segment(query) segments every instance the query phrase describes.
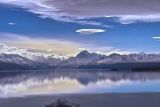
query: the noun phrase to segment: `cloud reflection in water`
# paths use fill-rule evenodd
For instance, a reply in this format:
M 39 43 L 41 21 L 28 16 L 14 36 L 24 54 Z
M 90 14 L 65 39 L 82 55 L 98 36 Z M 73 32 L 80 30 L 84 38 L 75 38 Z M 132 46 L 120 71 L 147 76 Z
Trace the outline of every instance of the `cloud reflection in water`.
M 39 72 L 35 71 L 23 72 L 24 71 L 10 72 L 1 72 L 0 75 L 0 97 L 9 97 L 20 96 L 35 95 L 54 94 L 58 94 L 89 93 L 95 93 L 116 92 L 160 92 L 160 73 L 146 73 L 148 72 L 142 73 L 112 72 L 100 71 L 72 70 L 58 70 L 54 71 L 43 71 Z

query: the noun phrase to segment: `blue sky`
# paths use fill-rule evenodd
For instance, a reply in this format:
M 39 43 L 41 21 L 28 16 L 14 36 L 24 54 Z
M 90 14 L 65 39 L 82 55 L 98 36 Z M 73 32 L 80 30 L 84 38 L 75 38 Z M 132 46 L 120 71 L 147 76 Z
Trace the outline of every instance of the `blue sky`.
M 160 15 L 157 10 L 159 9 L 158 5 L 156 11 L 155 8 L 149 8 L 150 12 L 142 7 L 146 8 L 145 5 L 140 6 L 136 8 L 134 4 L 136 5 L 136 1 L 133 5 L 133 7 L 126 10 L 131 4 L 124 2 L 124 5 L 120 4 L 117 6 L 116 0 L 108 6 L 108 0 L 100 0 L 101 2 L 93 1 L 100 7 L 94 7 L 97 6 L 93 3 L 87 4 L 91 0 L 86 0 L 85 5 L 83 10 L 79 7 L 77 7 L 77 4 L 83 4 L 84 2 L 83 0 L 73 3 L 75 1 L 69 0 L 65 0 L 70 5 L 61 5 L 64 4 L 55 0 L 43 0 L 47 2 L 43 3 L 42 1 L 38 0 L 34 2 L 30 1 L 10 0 L 0 1 L 0 32 L 1 38 L 0 43 L 9 46 L 13 46 L 19 48 L 33 49 L 38 52 L 53 53 L 71 56 L 76 54 L 82 50 L 86 49 L 93 52 L 97 52 L 106 54 L 117 53 L 123 54 L 144 52 L 149 53 L 158 53 L 160 49 L 160 44 L 159 40 L 160 32 Z M 154 4 L 146 2 L 147 5 L 156 7 L 156 3 Z M 132 11 L 133 8 L 137 9 L 138 12 L 136 13 Z M 118 9 L 120 11 L 112 11 Z M 52 4 L 47 6 L 47 3 Z M 158 1 L 154 0 L 155 2 L 159 3 Z M 111 7 L 108 9 L 105 7 Z M 103 5 L 100 3 L 104 2 Z M 93 9 L 95 11 L 92 13 Z M 95 9 L 97 8 L 96 12 Z

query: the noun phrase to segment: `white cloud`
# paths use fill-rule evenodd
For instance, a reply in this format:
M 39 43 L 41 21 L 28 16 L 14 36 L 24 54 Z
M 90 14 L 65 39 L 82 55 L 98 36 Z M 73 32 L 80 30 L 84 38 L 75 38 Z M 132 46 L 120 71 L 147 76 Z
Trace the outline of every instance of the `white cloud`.
M 114 16 L 118 18 L 117 21 L 123 24 L 129 24 L 139 22 L 160 22 L 160 14 L 156 14 L 152 15 L 128 15 Z
M 83 34 L 89 35 L 92 34 L 105 32 L 107 30 L 99 29 L 80 29 L 75 32 L 77 32 Z
M 101 26 L 108 27 L 108 26 L 100 22 L 85 20 L 86 19 L 101 17 L 109 16 L 112 17 L 118 17 L 118 19 L 122 24 L 134 23 L 138 21 L 149 22 L 159 22 L 160 20 L 160 5 L 159 7 L 160 1 L 158 0 L 127 0 L 129 1 L 123 0 L 73 0 L 24 0 L 1 0 L 0 3 L 7 4 L 9 4 L 26 9 L 31 12 L 39 15 L 40 17 L 45 18 L 51 18 L 58 21 L 69 22 L 79 23 L 84 24 L 96 25 Z
M 13 22 L 9 22 L 8 24 L 13 26 L 17 24 Z
M 75 52 L 76 54 L 78 48 L 82 46 L 83 46 L 83 44 L 74 42 L 74 41 L 63 40 L 51 38 L 36 38 L 30 37 L 23 35 L 8 33 L 0 33 L 1 36 L 0 43 L 5 44 L 7 44 L 7 46 L 12 47 L 16 47 L 22 49 L 26 49 L 32 52 L 37 53 L 42 53 L 47 55 L 56 54 L 60 55 L 71 56 L 75 55 Z
M 63 56 L 74 56 L 78 53 L 83 50 L 87 50 L 91 52 L 96 52 L 100 54 L 104 54 L 107 55 L 114 53 L 122 54 L 126 54 L 133 53 L 133 51 L 129 51 L 112 47 L 106 46 L 104 47 L 92 42 L 80 42 L 64 40 L 61 40 L 53 38 L 32 38 L 22 35 L 7 33 L 0 33 L 1 36 L 0 43 L 6 45 L 0 45 L 0 53 L 17 54 L 31 56 L 36 55 L 44 55 L 42 56 L 49 55 L 53 55 L 53 54 L 58 56 L 62 55 Z
M 156 39 L 160 40 L 160 37 L 156 36 L 158 37 L 153 37 L 151 38 Z
M 66 12 L 62 11 L 55 6 L 57 4 L 53 5 L 49 5 L 53 3 L 49 3 L 49 4 L 46 2 L 51 2 L 54 0 L 42 0 L 44 1 L 36 0 L 29 0 L 25 1 L 19 0 L 7 0 L 3 1 L 0 1 L 0 3 L 13 5 L 17 7 L 23 8 L 28 10 L 28 11 L 33 13 L 39 15 L 39 17 L 44 18 L 51 18 L 58 21 L 67 22 L 71 22 L 78 23 L 84 25 L 93 25 L 98 26 L 109 27 L 111 26 L 105 25 L 103 23 L 94 21 L 91 21 L 80 19 L 77 17 L 70 15 L 69 16 Z M 56 1 L 55 2 L 56 4 Z

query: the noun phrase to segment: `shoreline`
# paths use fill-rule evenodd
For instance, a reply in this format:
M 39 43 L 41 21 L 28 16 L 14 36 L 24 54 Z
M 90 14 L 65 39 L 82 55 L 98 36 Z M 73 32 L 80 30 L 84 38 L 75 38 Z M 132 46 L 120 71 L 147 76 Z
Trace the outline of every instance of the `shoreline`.
M 53 102 L 59 98 L 64 98 L 69 101 L 75 103 L 80 104 L 80 107 L 160 107 L 160 100 L 159 102 L 160 97 L 160 93 L 106 93 L 104 94 L 61 94 L 51 95 L 47 95 L 41 96 L 43 95 L 37 96 L 18 97 L 6 98 L 0 98 L 0 103 L 1 107 L 44 107 L 45 104 L 49 104 Z

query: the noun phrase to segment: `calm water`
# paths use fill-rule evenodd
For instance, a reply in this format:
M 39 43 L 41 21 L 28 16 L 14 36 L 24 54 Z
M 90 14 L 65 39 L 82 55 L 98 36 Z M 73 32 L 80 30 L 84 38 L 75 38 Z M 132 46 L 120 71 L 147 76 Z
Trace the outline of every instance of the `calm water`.
M 52 71 L 24 71 L 0 72 L 0 97 L 12 97 L 21 96 L 36 95 L 59 94 L 88 93 L 117 93 L 148 92 L 160 92 L 160 73 L 156 72 L 145 72 L 141 73 L 135 72 L 110 72 L 102 70 L 54 70 Z

